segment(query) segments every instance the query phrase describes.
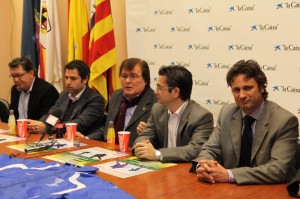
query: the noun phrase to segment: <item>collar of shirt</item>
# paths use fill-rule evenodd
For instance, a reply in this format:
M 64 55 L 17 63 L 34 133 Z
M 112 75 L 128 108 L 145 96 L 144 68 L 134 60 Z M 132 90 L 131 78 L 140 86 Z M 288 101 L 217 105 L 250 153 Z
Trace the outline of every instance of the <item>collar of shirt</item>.
M 18 91 L 22 92 L 27 95 L 28 94 L 32 91 L 33 85 L 35 81 L 35 77 L 34 77 L 31 85 L 28 91 L 27 92 L 20 90 L 17 88 Z
M 177 114 L 179 118 L 180 118 L 187 105 L 189 100 L 186 100 L 176 111 L 174 114 L 173 115 L 171 111 L 172 110 L 168 109 L 168 115 L 170 116 L 174 115 L 175 114 Z
M 263 99 L 263 101 L 259 107 L 252 113 L 248 116 L 250 116 L 254 118 L 256 120 L 258 120 L 262 112 L 264 107 L 265 102 Z M 244 111 L 242 111 L 242 116 L 244 119 L 245 114 L 246 115 Z
M 133 98 L 129 98 L 124 92 L 123 95 L 127 100 L 135 99 L 134 98 L 138 97 L 141 93 L 140 93 L 134 97 Z
M 86 85 L 83 90 L 82 88 L 82 91 L 78 93 L 75 97 L 71 96 L 70 92 L 68 96 L 68 97 L 70 97 L 68 98 L 74 102 L 78 100 L 79 100 L 79 99 L 86 88 Z

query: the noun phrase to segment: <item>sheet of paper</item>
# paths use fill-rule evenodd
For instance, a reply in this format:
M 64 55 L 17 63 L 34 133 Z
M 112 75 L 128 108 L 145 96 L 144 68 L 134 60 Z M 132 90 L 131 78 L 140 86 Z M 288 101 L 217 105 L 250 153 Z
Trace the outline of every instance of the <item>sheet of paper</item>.
M 70 152 L 66 152 L 54 154 L 43 157 L 44 158 L 64 163 L 68 163 L 76 165 L 81 166 L 85 165 L 89 163 L 96 162 L 103 160 L 115 158 L 130 155 L 128 154 L 117 151 L 109 150 L 104 148 L 98 147 L 94 147 L 92 148 L 88 148 L 74 151 Z
M 0 129 L 0 133 L 7 133 L 9 131 L 6 129 Z
M 0 134 L 0 143 L 11 142 L 23 140 L 27 139 L 25 138 L 23 138 L 9 135 L 5 134 Z
M 173 163 L 162 163 L 158 161 L 146 161 L 140 160 L 136 157 L 131 157 L 120 161 L 114 161 L 101 164 L 97 165 L 92 165 L 98 167 L 99 171 L 105 173 L 116 176 L 121 178 L 125 178 L 145 173 L 160 169 L 161 169 L 177 165 Z

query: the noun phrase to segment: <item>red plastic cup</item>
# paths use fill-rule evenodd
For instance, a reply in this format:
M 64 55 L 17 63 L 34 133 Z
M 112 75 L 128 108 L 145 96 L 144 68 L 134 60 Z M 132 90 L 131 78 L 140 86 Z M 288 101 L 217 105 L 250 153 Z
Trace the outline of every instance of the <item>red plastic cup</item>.
M 28 120 L 26 119 L 18 119 L 17 122 L 17 130 L 19 137 L 21 137 L 26 138 L 28 135 L 27 127 L 28 125 Z
M 129 145 L 130 136 L 130 132 L 128 131 L 119 131 L 118 134 L 119 145 L 119 149 L 121 152 L 125 152 L 128 151 Z
M 77 123 L 68 123 L 64 124 L 66 125 L 66 136 L 68 141 L 74 142 L 76 134 L 77 128 Z

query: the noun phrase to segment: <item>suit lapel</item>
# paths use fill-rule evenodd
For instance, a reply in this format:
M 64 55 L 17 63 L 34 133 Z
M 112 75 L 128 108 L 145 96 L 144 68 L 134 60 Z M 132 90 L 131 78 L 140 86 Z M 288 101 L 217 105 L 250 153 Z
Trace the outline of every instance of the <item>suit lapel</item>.
M 185 127 L 187 122 L 188 122 L 188 116 L 190 113 L 192 109 L 192 105 L 193 105 L 191 101 L 189 101 L 184 111 L 183 112 L 181 117 L 180 120 L 177 131 L 176 146 L 181 146 L 181 136 L 183 132 L 183 128 Z
M 233 119 L 230 124 L 230 131 L 232 142 L 232 143 L 236 157 L 239 163 L 240 156 L 241 146 L 242 126 L 242 113 L 240 109 L 233 115 Z
M 66 110 L 68 106 L 69 100 L 68 93 L 65 93 L 65 95 L 61 101 L 62 101 L 62 102 L 59 108 L 61 108 L 61 109 L 63 112 L 62 116 L 60 117 L 63 118 L 65 117 Z
M 253 138 L 252 150 L 251 155 L 251 163 L 252 161 L 256 155 L 266 135 L 267 135 L 268 129 L 267 127 L 269 123 L 270 114 L 270 109 L 267 102 L 266 104 L 265 102 L 265 106 L 263 111 L 260 116 L 259 120 L 258 120 L 255 128 L 255 132 Z
M 39 81 L 40 80 L 36 77 L 35 79 L 32 87 L 32 92 L 31 90 L 30 95 L 28 103 L 28 111 L 27 116 L 28 118 L 32 117 L 32 111 L 35 104 L 36 106 L 36 94 L 38 93 L 37 89 L 39 86 L 38 87 Z
M 86 89 L 84 91 L 81 96 L 76 103 L 72 112 L 70 120 L 73 120 L 71 119 L 75 118 L 76 114 L 80 111 L 78 110 L 81 110 L 83 105 L 85 104 L 87 96 L 88 96 L 88 89 L 90 88 L 86 87 Z
M 144 113 L 148 111 L 149 107 L 145 104 L 141 104 L 142 105 L 138 105 L 136 108 L 136 109 L 133 114 L 128 123 L 126 128 L 128 128 L 139 118 L 143 115 L 144 115 Z M 145 122 L 147 122 L 146 120 Z
M 133 114 L 128 123 L 126 128 L 128 128 L 143 115 L 150 109 L 149 104 L 151 104 L 150 98 L 149 94 L 151 93 L 148 93 L 153 91 L 149 88 L 141 99 L 136 108 L 136 109 Z M 146 120 L 145 122 L 147 122 Z
M 167 148 L 168 144 L 168 121 L 169 117 L 168 115 L 168 111 L 167 107 L 164 106 L 162 112 L 161 116 L 160 116 L 158 124 L 164 124 L 166 125 L 162 125 L 162 126 L 160 130 L 160 135 L 162 135 L 164 142 L 164 148 Z M 160 128 L 158 127 L 157 127 L 155 128 Z
M 111 113 L 111 116 L 109 116 L 111 120 L 114 120 L 119 112 L 120 108 L 123 95 L 123 92 L 120 92 L 116 98 L 115 102 L 109 102 L 112 103 L 113 106 L 110 107 L 111 110 L 108 111 Z

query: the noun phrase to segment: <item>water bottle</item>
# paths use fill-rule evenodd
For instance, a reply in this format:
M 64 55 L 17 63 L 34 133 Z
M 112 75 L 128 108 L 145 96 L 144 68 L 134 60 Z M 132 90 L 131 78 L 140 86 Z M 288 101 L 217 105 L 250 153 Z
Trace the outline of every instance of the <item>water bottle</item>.
M 15 136 L 16 132 L 16 122 L 14 114 L 14 110 L 10 110 L 9 112 L 8 125 L 8 133 L 10 134 L 14 134 Z
M 114 150 L 115 148 L 115 132 L 114 128 L 113 121 L 109 121 L 109 124 L 107 134 L 107 149 L 111 149 Z

